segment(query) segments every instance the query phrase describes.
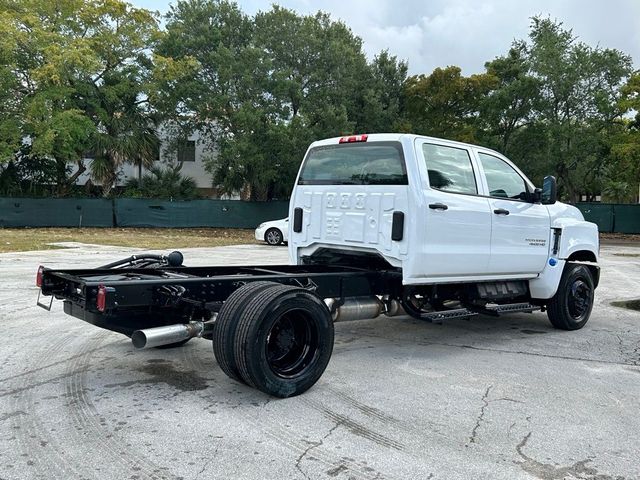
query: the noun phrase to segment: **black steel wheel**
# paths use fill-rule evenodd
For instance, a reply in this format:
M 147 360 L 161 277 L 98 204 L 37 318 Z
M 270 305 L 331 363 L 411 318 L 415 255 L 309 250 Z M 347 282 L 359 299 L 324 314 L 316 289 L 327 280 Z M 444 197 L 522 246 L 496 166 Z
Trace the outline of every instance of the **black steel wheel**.
M 246 303 L 254 296 L 264 289 L 278 285 L 276 282 L 259 281 L 247 284 L 237 289 L 230 295 L 222 306 L 216 319 L 213 330 L 213 349 L 215 357 L 220 367 L 226 375 L 234 380 L 245 383 L 238 370 L 234 356 L 234 341 L 239 317 Z
M 272 325 L 266 339 L 266 354 L 268 365 L 275 374 L 283 378 L 292 378 L 304 370 L 313 360 L 318 353 L 319 333 L 317 326 L 308 318 L 308 313 L 301 310 L 292 310 L 279 317 Z
M 248 302 L 238 320 L 234 349 L 235 359 L 239 372 L 246 383 L 268 394 L 283 398 L 301 394 L 315 384 L 327 367 L 333 349 L 334 335 L 333 325 L 328 308 L 318 296 L 302 288 L 281 285 L 277 285 L 263 290 L 257 294 Z
M 588 321 L 593 307 L 594 299 L 594 281 L 589 267 L 581 264 L 567 263 L 563 272 L 557 292 L 549 301 L 547 313 L 550 321 L 555 328 L 566 330 L 574 330 L 582 328 Z
M 269 245 L 276 246 L 281 244 L 283 240 L 283 234 L 279 229 L 275 228 L 269 228 L 265 233 L 265 240 Z

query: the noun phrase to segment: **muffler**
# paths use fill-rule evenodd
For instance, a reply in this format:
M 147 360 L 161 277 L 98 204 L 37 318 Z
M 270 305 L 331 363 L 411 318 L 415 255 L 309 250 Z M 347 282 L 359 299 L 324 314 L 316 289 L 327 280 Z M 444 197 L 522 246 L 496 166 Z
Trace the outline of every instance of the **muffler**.
M 196 337 L 201 336 L 204 330 L 204 322 L 192 322 L 188 324 L 178 324 L 158 327 L 134 331 L 131 337 L 132 342 L 134 346 L 139 349 L 146 349 L 176 343 Z
M 393 316 L 403 313 L 398 301 L 393 299 L 384 299 L 382 300 L 375 296 L 363 296 L 359 297 L 346 297 L 341 305 L 340 300 L 336 298 L 329 298 L 325 299 L 325 303 L 330 310 L 334 323 L 338 322 L 365 319 L 369 319 L 377 317 L 383 313 L 388 316 Z

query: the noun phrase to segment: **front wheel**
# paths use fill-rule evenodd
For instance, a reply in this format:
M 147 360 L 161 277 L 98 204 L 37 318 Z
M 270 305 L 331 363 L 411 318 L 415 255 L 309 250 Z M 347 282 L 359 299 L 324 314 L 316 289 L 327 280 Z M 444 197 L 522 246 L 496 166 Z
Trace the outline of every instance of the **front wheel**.
M 283 240 L 283 236 L 281 231 L 276 228 L 272 228 L 267 230 L 265 234 L 265 240 L 269 245 L 276 246 L 281 244 Z
M 568 263 L 563 272 L 557 292 L 549 301 L 547 313 L 549 320 L 555 328 L 566 330 L 576 330 L 582 328 L 587 322 L 591 313 L 594 301 L 594 281 L 590 270 L 586 265 Z

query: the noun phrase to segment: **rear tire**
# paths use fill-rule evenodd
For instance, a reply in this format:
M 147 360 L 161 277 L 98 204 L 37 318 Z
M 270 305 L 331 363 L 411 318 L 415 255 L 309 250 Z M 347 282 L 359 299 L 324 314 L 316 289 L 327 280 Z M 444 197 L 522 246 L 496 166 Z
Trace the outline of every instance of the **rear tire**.
M 282 285 L 278 285 L 262 290 L 250 299 L 239 318 L 234 347 L 235 359 L 239 372 L 246 383 L 268 394 L 283 398 L 294 396 L 303 393 L 316 383 L 325 370 L 331 357 L 334 340 L 334 327 L 328 308 L 318 296 L 301 288 Z
M 547 314 L 551 323 L 555 328 L 565 330 L 576 330 L 581 328 L 587 323 L 592 310 L 594 299 L 594 282 L 590 269 L 584 265 L 572 263 L 567 263 L 563 272 L 557 292 L 549 301 L 547 307 Z
M 269 245 L 276 246 L 281 244 L 283 240 L 283 236 L 281 231 L 276 228 L 269 228 L 265 233 L 265 240 Z
M 215 321 L 213 335 L 213 349 L 214 355 L 220 367 L 226 375 L 232 379 L 245 384 L 238 370 L 234 356 L 233 349 L 234 340 L 239 318 L 242 310 L 250 298 L 267 288 L 280 285 L 274 282 L 259 281 L 246 284 L 234 291 L 227 299 L 222 306 Z

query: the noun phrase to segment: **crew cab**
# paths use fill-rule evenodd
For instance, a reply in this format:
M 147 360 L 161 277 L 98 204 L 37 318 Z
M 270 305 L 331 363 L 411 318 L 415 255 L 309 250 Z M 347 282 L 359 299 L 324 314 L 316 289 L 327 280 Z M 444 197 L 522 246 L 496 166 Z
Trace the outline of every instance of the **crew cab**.
M 597 226 L 584 220 L 579 210 L 556 200 L 556 179 L 547 176 L 539 189 L 511 162 L 498 152 L 474 145 L 409 134 L 376 134 L 339 137 L 312 143 L 303 159 L 291 196 L 289 216 L 289 265 L 185 267 L 179 251 L 167 255 L 136 255 L 95 269 L 53 270 L 40 266 L 36 280 L 42 295 L 63 300 L 65 312 L 93 324 L 129 336 L 137 348 L 180 346 L 196 336 L 212 340 L 214 354 L 222 370 L 231 378 L 280 398 L 302 393 L 315 384 L 327 367 L 333 348 L 334 322 L 405 314 L 430 322 L 477 316 L 546 310 L 553 327 L 566 330 L 582 329 L 590 317 L 599 276 L 598 257 L 599 247 Z
M 482 147 L 435 138 L 404 134 L 375 134 L 328 139 L 311 144 L 301 167 L 290 204 L 290 218 L 294 218 L 289 245 L 290 256 L 295 264 L 351 264 L 396 268 L 401 271 L 406 313 L 419 314 L 412 306 L 420 304 L 420 310 L 438 310 L 445 300 L 455 300 L 476 310 L 488 302 L 527 302 L 547 309 L 551 321 L 557 328 L 574 329 L 582 327 L 588 319 L 599 274 L 598 261 L 599 243 L 597 225 L 585 221 L 578 208 L 556 201 L 555 178 L 547 177 L 543 188 L 538 190 L 515 165 L 498 152 Z

